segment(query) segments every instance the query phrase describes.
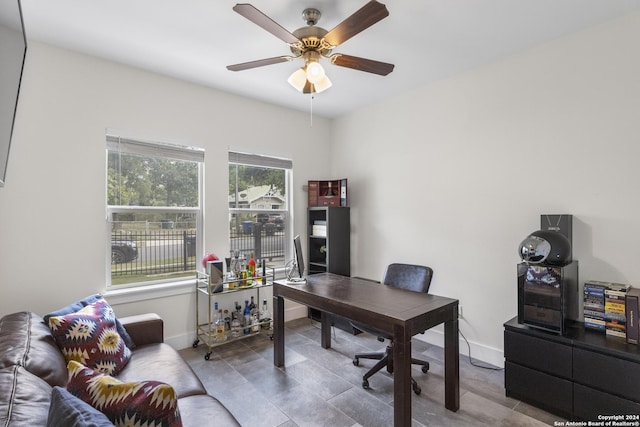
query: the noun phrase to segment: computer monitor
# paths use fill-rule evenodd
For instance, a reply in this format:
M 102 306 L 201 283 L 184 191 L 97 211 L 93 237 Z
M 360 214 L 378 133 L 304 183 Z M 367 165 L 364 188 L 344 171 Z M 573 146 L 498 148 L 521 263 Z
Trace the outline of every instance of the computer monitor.
M 303 254 L 299 235 L 296 235 L 293 241 L 294 245 L 294 258 L 291 262 L 290 267 L 286 269 L 287 276 L 287 280 L 291 282 L 305 282 L 304 273 L 305 268 Z M 299 277 L 295 277 L 296 274 Z
M 304 279 L 304 270 L 305 268 L 303 255 L 301 247 L 300 237 L 298 234 L 294 239 L 295 260 L 299 277 Z

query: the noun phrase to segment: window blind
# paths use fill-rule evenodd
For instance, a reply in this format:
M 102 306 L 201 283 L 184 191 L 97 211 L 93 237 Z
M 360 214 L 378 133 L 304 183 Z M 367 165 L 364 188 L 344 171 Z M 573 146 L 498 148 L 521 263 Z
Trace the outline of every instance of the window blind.
M 186 161 L 203 162 L 205 149 L 161 142 L 154 142 L 112 134 L 107 134 L 106 138 L 108 150 L 124 153 L 155 157 L 161 157 L 182 160 Z
M 270 168 L 287 169 L 291 170 L 293 166 L 292 160 L 288 159 L 245 153 L 235 152 L 229 151 L 229 161 L 230 163 L 246 165 L 258 166 Z

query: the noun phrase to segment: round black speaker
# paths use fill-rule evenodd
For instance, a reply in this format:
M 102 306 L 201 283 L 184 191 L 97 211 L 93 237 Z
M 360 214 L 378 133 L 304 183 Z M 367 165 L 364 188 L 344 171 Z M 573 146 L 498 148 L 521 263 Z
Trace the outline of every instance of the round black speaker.
M 530 264 L 539 264 L 553 266 L 564 266 L 571 263 L 571 244 L 567 238 L 559 232 L 547 230 L 539 230 L 532 233 L 521 242 L 519 248 L 519 255 L 524 262 Z

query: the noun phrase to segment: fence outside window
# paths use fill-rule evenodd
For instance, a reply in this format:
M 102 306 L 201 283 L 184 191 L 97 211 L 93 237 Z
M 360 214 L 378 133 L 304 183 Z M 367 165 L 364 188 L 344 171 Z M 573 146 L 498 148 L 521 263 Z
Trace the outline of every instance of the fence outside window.
M 159 223 L 142 222 L 133 227 L 132 222 L 114 223 L 111 234 L 111 270 L 113 285 L 164 279 L 195 276 L 195 272 L 198 267 L 196 256 L 196 230 L 185 223 L 164 220 Z M 257 260 L 265 259 L 269 266 L 284 265 L 284 232 L 270 224 L 249 221 L 243 223 L 241 228 L 232 230 L 230 238 L 231 251 L 238 250 L 241 258 L 248 259 L 251 252 Z

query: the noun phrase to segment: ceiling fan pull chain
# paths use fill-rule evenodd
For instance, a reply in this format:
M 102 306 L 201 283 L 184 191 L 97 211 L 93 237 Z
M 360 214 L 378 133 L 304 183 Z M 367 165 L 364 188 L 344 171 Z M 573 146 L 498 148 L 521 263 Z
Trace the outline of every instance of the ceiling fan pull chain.
M 310 127 L 314 126 L 313 125 L 313 104 L 314 96 L 312 92 L 310 95 Z

